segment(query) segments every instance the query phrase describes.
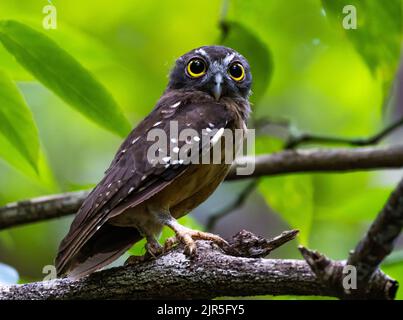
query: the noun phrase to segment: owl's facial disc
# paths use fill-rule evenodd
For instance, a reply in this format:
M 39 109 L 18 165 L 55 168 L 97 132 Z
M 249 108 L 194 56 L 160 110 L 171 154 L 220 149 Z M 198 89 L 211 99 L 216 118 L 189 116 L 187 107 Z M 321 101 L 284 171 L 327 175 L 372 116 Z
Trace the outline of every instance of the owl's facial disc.
M 171 73 L 170 78 L 169 88 L 176 89 L 196 90 L 206 92 L 217 100 L 223 97 L 237 97 L 248 98 L 252 79 L 248 63 L 244 57 L 232 49 L 220 46 L 209 46 L 199 48 L 191 51 L 178 59 L 174 68 Z

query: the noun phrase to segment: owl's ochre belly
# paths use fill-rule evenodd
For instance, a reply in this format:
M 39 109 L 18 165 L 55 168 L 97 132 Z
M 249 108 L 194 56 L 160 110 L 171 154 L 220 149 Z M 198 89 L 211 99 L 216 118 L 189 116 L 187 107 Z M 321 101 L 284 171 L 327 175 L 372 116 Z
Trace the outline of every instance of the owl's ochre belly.
M 174 218 L 179 218 L 185 215 L 202 203 L 210 196 L 224 179 L 230 168 L 230 164 L 194 164 L 189 167 L 188 171 L 154 196 L 138 206 L 129 209 L 108 221 L 109 223 L 119 226 L 131 226 L 135 227 L 144 235 L 157 234 L 161 232 L 162 226 L 148 210 L 150 206 L 157 209 L 169 210 Z

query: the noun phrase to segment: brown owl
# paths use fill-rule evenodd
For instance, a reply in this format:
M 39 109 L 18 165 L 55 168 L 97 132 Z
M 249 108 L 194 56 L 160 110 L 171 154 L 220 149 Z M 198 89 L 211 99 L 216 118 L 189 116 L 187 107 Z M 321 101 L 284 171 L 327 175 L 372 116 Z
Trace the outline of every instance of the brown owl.
M 207 163 L 198 160 L 218 143 L 221 149 L 225 149 L 227 143 L 223 136 L 224 131 L 246 130 L 246 124 L 250 110 L 249 98 L 252 79 L 248 63 L 244 57 L 232 49 L 221 46 L 204 46 L 189 52 L 179 58 L 171 72 L 167 88 L 150 114 L 134 128 L 119 149 L 100 183 L 92 190 L 75 217 L 68 233 L 61 243 L 56 260 L 56 266 L 59 276 L 81 277 L 105 266 L 124 254 L 133 244 L 145 237 L 147 241 L 146 247 L 148 255 L 156 256 L 165 250 L 156 239 L 165 225 L 175 232 L 176 236 L 168 241 L 166 248 L 180 242 L 184 244 L 186 254 L 194 256 L 196 249 L 194 239 L 205 239 L 210 240 L 222 246 L 226 244 L 225 240 L 216 235 L 190 229 L 179 224 L 176 220 L 185 215 L 206 200 L 224 179 L 228 172 L 231 164 L 226 161 Z M 154 156 L 149 155 L 156 142 L 149 137 L 152 130 L 166 134 L 170 148 L 155 148 Z M 171 135 L 174 123 L 179 133 L 189 128 L 194 133 L 182 140 Z M 233 138 L 231 147 L 238 149 L 243 142 Z M 191 144 L 188 152 L 179 152 Z

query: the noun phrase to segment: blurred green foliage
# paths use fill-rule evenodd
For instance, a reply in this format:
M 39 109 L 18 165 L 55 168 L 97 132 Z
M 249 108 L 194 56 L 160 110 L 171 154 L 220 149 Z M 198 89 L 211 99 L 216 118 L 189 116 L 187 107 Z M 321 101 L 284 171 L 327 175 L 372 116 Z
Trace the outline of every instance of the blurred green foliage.
M 224 11 L 222 1 L 209 1 L 197 10 L 185 0 L 145 2 L 136 0 L 100 1 L 51 1 L 57 7 L 57 30 L 42 29 L 44 0 L 5 0 L 0 2 L 0 21 L 0 39 L 0 145 L 0 200 L 0 205 L 13 201 L 45 194 L 89 188 L 99 181 L 124 135 L 129 129 L 126 117 L 134 125 L 150 111 L 165 87 L 169 70 L 176 57 L 197 46 L 224 43 L 238 50 L 249 59 L 255 81 L 253 89 L 254 118 L 288 119 L 301 130 L 322 134 L 348 137 L 367 136 L 383 127 L 382 106 L 398 67 L 402 35 L 402 4 L 400 0 L 335 1 L 331 0 L 294 0 L 289 3 L 279 0 L 225 1 Z M 388 175 L 374 172 L 367 173 L 298 175 L 262 179 L 258 191 L 268 208 L 254 207 L 256 211 L 272 209 L 286 226 L 300 229 L 299 242 L 319 250 L 335 259 L 345 259 L 384 204 L 402 172 Z M 11 229 L 0 232 L 0 261 L 13 266 L 19 273 L 22 281 L 41 280 L 43 266 L 52 263 L 59 242 L 67 230 L 71 217 Z M 357 6 L 358 30 L 342 29 L 343 7 L 346 2 Z M 283 144 L 278 139 L 265 136 L 256 140 L 256 153 L 266 153 L 280 150 Z M 397 258 L 393 264 L 385 264 L 382 269 L 403 283 L 403 262 Z M 288 245 L 281 253 L 281 257 L 299 257 L 295 245 Z M 132 248 L 131 253 L 143 253 L 144 242 Z M 181 222 L 195 226 L 195 220 L 188 216 Z M 215 212 L 213 201 L 208 201 L 204 208 Z M 258 225 L 238 225 L 235 229 L 252 229 Z M 273 235 L 273 226 L 269 223 L 266 235 Z M 231 194 L 233 189 L 228 188 L 221 192 Z M 169 237 L 169 232 L 164 230 L 162 238 Z M 222 24 L 228 28 L 224 38 Z M 396 245 L 402 249 L 402 240 Z M 403 298 L 402 289 L 398 298 Z

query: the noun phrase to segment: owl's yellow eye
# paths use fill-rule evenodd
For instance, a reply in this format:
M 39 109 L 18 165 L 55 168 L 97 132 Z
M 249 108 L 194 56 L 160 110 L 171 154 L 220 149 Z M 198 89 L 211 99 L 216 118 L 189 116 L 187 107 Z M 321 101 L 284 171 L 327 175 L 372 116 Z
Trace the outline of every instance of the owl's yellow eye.
M 203 60 L 198 58 L 194 58 L 188 63 L 187 68 L 187 72 L 191 77 L 196 78 L 203 76 L 206 72 L 207 68 L 206 64 Z
M 244 68 L 241 63 L 237 62 L 231 64 L 228 69 L 228 72 L 231 78 L 236 81 L 242 81 L 245 77 L 245 72 Z

